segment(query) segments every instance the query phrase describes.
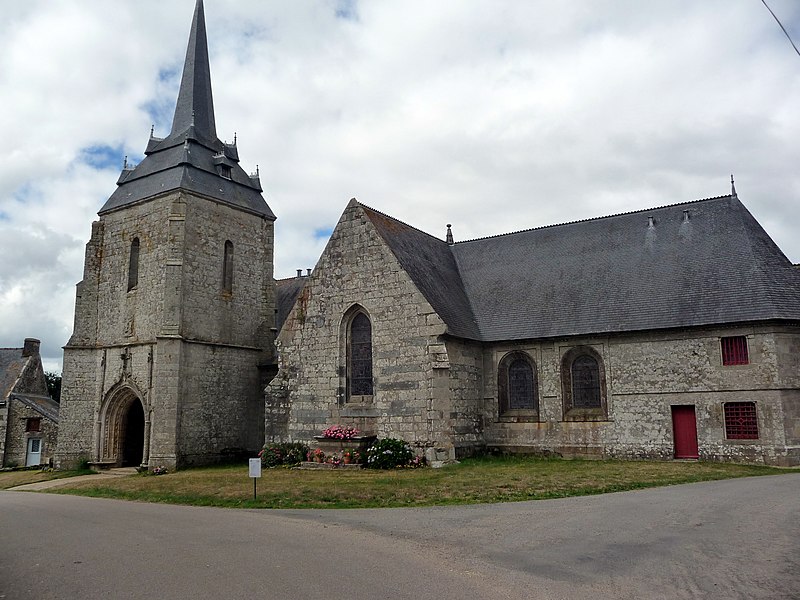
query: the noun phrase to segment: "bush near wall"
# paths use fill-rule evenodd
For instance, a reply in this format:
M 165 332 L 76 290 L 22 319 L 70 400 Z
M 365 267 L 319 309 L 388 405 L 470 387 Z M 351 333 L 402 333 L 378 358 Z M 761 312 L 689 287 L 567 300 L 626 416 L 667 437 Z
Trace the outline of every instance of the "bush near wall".
M 386 438 L 375 442 L 367 451 L 366 465 L 368 468 L 381 469 L 389 469 L 401 467 L 412 467 L 412 468 L 424 466 L 424 458 L 416 456 L 408 443 L 402 440 L 391 438 Z
M 309 449 L 307 445 L 297 442 L 291 442 L 287 443 L 270 443 L 266 444 L 259 454 L 263 467 L 290 466 L 296 465 L 305 460 Z

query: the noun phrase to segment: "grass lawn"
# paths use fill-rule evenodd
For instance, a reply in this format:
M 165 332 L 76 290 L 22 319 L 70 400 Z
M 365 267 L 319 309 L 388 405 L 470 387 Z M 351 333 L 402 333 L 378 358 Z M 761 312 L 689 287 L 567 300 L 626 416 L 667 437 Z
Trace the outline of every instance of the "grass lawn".
M 439 469 L 429 469 L 382 471 L 265 469 L 258 483 L 258 499 L 253 501 L 253 484 L 246 465 L 191 469 L 159 476 L 139 475 L 110 480 L 78 482 L 54 489 L 49 492 L 176 504 L 252 508 L 350 508 L 420 506 L 501 502 L 595 494 L 659 486 L 748 476 L 777 474 L 798 471 L 770 467 L 698 462 L 669 462 L 538 459 L 523 457 L 486 457 L 465 460 L 458 464 Z
M 10 471 L 0 472 L 0 490 L 30 483 L 36 483 L 49 480 L 91 474 L 92 470 L 56 471 L 24 470 L 18 471 Z

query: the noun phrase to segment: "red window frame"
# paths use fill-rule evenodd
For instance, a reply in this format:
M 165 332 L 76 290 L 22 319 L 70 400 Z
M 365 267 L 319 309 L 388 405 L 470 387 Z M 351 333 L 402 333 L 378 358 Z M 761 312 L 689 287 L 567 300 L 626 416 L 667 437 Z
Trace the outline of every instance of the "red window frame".
M 26 418 L 26 432 L 41 432 L 41 418 Z
M 730 402 L 724 404 L 724 414 L 726 439 L 759 439 L 758 424 L 756 406 L 755 402 Z
M 744 336 L 721 337 L 722 364 L 726 366 L 735 365 L 745 365 L 749 364 L 749 359 L 747 343 L 747 338 Z

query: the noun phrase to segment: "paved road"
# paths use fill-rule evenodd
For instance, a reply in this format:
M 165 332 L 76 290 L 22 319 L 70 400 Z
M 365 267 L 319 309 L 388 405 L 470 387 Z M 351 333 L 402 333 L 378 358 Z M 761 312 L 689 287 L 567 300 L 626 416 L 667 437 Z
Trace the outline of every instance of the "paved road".
M 156 505 L 22 492 L 0 492 L 0 600 L 186 598 L 201 599 L 439 599 L 647 599 L 652 598 L 799 599 L 800 591 L 800 473 L 781 476 L 732 480 L 590 497 L 496 505 L 415 509 L 324 511 L 249 511 Z

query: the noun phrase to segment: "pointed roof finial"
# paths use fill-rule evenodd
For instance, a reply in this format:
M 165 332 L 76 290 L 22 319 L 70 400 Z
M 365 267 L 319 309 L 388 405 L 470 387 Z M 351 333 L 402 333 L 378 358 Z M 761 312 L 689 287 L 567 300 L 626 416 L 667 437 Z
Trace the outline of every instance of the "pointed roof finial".
M 446 241 L 448 245 L 454 245 L 454 240 L 451 228 L 451 224 L 447 224 L 446 227 L 447 225 Z
M 735 187 L 733 174 L 731 174 L 731 196 L 738 199 L 738 196 Z
M 212 140 L 217 139 L 213 102 L 203 3 L 202 0 L 197 0 L 190 33 L 182 78 L 170 136 L 181 134 L 194 124 L 198 133 Z
M 154 136 L 154 124 L 151 124 L 150 138 L 153 138 Z
M 123 166 L 123 170 L 127 169 L 128 164 L 127 163 L 127 155 L 124 156 Z
M 256 168 L 256 175 L 259 176 L 260 176 L 259 166 L 257 163 Z
M 238 144 L 237 143 L 237 132 L 235 132 L 234 135 L 234 145 Z

